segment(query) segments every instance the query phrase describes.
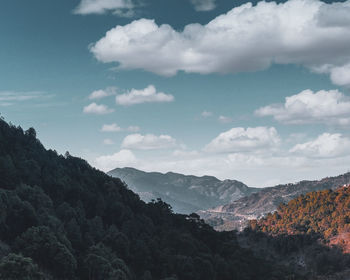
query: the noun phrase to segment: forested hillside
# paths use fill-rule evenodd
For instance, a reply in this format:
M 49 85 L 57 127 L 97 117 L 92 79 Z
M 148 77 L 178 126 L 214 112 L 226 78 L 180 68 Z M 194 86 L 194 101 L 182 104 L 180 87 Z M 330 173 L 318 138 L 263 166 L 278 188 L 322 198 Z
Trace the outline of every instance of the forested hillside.
M 201 280 L 250 279 L 286 279 L 287 273 L 281 268 L 253 256 L 250 250 L 241 248 L 238 244 L 236 236 L 233 232 L 217 233 L 194 214 L 190 216 L 176 214 L 172 214 L 171 207 L 162 201 L 154 201 L 148 204 L 143 202 L 118 179 L 113 178 L 91 167 L 84 160 L 68 155 L 62 156 L 51 150 L 46 150 L 36 137 L 35 129 L 25 131 L 0 119 L 0 279 L 89 279 L 100 280 L 111 279 L 136 280 L 167 279 Z
M 334 191 L 330 190 L 321 191 L 308 193 L 290 201 L 288 204 L 281 204 L 276 212 L 268 215 L 264 218 L 257 221 L 250 221 L 250 227 L 273 235 L 282 234 L 304 234 L 319 235 L 326 243 L 337 244 L 343 247 L 346 252 L 350 251 L 350 187 L 345 186 Z
M 348 270 L 350 266 L 350 227 L 350 186 L 346 186 L 333 190 L 327 190 L 307 193 L 292 200 L 287 204 L 281 204 L 276 212 L 268 214 L 266 217 L 258 220 L 251 220 L 248 227 L 240 237 L 242 243 L 248 243 L 250 248 L 255 248 L 264 249 L 266 258 L 279 263 L 288 262 L 295 270 L 302 271 L 307 275 L 318 275 L 323 274 L 325 278 L 319 279 L 342 279 L 346 280 L 350 279 L 350 271 Z

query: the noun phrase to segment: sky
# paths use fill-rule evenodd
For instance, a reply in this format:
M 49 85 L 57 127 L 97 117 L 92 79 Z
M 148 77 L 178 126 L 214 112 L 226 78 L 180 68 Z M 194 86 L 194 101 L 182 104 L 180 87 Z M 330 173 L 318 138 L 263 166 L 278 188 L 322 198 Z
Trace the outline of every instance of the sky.
M 84 158 L 93 166 L 104 171 L 127 166 L 147 171 L 172 172 L 197 175 L 212 175 L 222 179 L 235 179 L 255 187 L 263 187 L 309 179 L 317 179 L 349 172 L 350 158 L 350 1 L 343 2 L 308 0 L 268 1 L 193 0 L 2 0 L 0 6 L 0 113 L 5 120 L 25 128 L 34 127 L 39 138 L 46 148 Z

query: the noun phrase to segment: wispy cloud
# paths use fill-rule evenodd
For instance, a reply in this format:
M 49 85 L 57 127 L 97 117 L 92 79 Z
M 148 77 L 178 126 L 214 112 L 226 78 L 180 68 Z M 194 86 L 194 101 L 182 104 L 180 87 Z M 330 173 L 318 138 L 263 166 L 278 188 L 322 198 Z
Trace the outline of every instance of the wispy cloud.
M 55 95 L 50 94 L 50 95 L 43 92 L 37 91 L 24 92 L 6 91 L 0 91 L 0 106 L 10 106 L 15 104 L 19 102 L 24 102 L 34 100 L 38 100 L 42 101 L 42 100 L 51 98 Z
M 140 127 L 138 126 L 129 126 L 128 128 L 127 126 L 127 131 L 132 132 L 136 132 L 140 131 Z
M 76 14 L 84 15 L 93 14 L 104 14 L 110 12 L 119 16 L 126 17 L 131 17 L 134 15 L 133 11 L 134 5 L 131 0 L 81 0 L 80 4 L 72 11 Z
M 123 128 L 118 125 L 119 124 L 113 123 L 111 124 L 104 124 L 101 129 L 102 132 L 118 132 L 125 131 L 132 132 L 136 132 L 140 131 L 140 127 L 136 126 L 128 126 L 127 128 Z
M 201 115 L 203 118 L 207 118 L 213 116 L 213 113 L 209 111 L 203 111 L 201 114 Z
M 221 115 L 222 116 L 219 116 L 218 120 L 220 121 L 218 122 L 225 123 L 231 123 L 233 121 L 232 118 L 225 116 Z
M 210 11 L 214 9 L 215 9 L 216 5 L 215 4 L 216 0 L 190 0 L 196 11 L 200 11 L 202 12 L 206 11 Z
M 101 115 L 108 114 L 114 112 L 114 109 L 112 109 L 105 105 L 99 105 L 95 103 L 92 103 L 84 107 L 83 112 L 87 114 L 94 114 Z
M 106 97 L 111 96 L 116 94 L 117 88 L 115 87 L 109 87 L 105 89 L 96 90 L 92 92 L 89 96 L 89 99 L 94 100 L 101 99 Z
M 175 139 L 172 137 L 168 135 L 159 135 L 159 136 L 152 134 L 140 135 L 142 134 L 132 134 L 125 137 L 122 143 L 122 148 L 134 150 L 149 150 L 170 149 L 176 147 L 177 144 Z
M 104 124 L 101 129 L 102 132 L 119 132 L 123 129 L 115 123 L 111 123 L 113 124 Z
M 108 138 L 107 138 L 103 140 L 103 144 L 106 145 L 113 145 L 114 143 L 114 141 Z

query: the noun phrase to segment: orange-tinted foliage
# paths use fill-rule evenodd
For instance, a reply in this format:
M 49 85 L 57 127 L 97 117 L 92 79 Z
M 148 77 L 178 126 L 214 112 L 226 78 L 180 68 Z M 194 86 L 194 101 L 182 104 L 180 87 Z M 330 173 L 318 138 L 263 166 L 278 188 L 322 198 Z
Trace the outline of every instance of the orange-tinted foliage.
M 287 205 L 281 204 L 275 213 L 269 214 L 264 218 L 257 221 L 250 221 L 250 228 L 274 235 L 285 234 L 319 234 L 323 240 L 332 244 L 341 245 L 347 252 L 350 248 L 350 186 L 345 186 L 334 191 L 328 190 L 308 193 L 290 201 Z

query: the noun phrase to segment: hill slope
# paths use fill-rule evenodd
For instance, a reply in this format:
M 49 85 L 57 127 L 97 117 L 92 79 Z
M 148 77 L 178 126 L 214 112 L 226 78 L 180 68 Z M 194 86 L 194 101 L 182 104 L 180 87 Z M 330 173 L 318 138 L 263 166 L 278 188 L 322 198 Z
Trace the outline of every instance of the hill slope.
M 287 234 L 291 235 L 304 234 L 318 234 L 326 243 L 341 246 L 345 252 L 350 252 L 350 187 L 346 186 L 338 189 L 334 191 L 328 190 L 308 193 L 290 201 L 289 203 L 280 205 L 275 213 L 266 216 L 258 221 L 254 220 L 249 223 L 251 228 L 274 235 Z
M 262 256 L 273 261 L 282 264 L 287 262 L 297 270 L 306 274 L 314 273 L 326 275 L 324 277 L 311 279 L 342 279 L 346 280 L 350 279 L 350 201 L 350 187 L 346 186 L 335 190 L 327 190 L 307 193 L 292 200 L 287 204 L 281 204 L 276 212 L 270 213 L 264 218 L 257 220 L 251 220 L 248 227 L 240 236 L 241 243 L 247 245 L 255 251 L 259 250 L 264 252 Z
M 239 246 L 234 233 L 218 233 L 204 223 L 195 215 L 189 216 L 172 214 L 168 205 L 161 201 L 146 204 L 120 181 L 92 168 L 83 160 L 73 157 L 68 154 L 64 157 L 51 150 L 46 150 L 38 140 L 34 128 L 26 131 L 0 120 L 0 279 L 89 279 L 100 280 L 109 279 L 138 280 L 177 279 L 181 280 L 284 279 L 286 274 L 281 270 L 260 259 L 254 257 L 250 251 Z
M 156 172 L 145 172 L 132 168 L 117 168 L 108 172 L 109 175 L 119 178 L 124 181 L 130 186 L 132 190 L 139 194 L 142 199 L 148 202 L 152 199 L 160 198 L 164 201 L 172 205 L 174 211 L 180 213 L 191 213 L 200 210 L 207 209 L 232 202 L 240 198 L 261 190 L 257 188 L 251 188 L 240 182 L 235 180 L 226 180 L 222 181 L 212 176 L 202 176 L 204 177 L 191 176 L 170 172 L 164 174 Z
M 221 206 L 205 211 L 200 211 L 198 214 L 210 224 L 214 226 L 219 230 L 242 229 L 246 226 L 248 220 L 262 217 L 267 213 L 275 211 L 280 203 L 286 203 L 302 194 L 305 194 L 312 191 L 331 189 L 335 189 L 339 187 L 350 183 L 350 172 L 339 176 L 326 178 L 318 181 L 302 181 L 298 183 L 292 184 L 279 185 L 274 187 L 266 188 L 257 193 L 242 198 L 232 203 Z

